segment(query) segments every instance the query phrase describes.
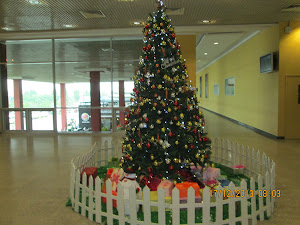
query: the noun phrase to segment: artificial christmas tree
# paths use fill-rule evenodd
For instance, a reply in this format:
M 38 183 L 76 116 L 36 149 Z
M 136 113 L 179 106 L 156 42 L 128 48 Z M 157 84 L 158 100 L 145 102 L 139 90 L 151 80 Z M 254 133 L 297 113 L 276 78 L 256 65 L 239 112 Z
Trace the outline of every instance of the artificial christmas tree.
M 185 61 L 182 56 L 179 43 L 177 41 L 175 33 L 168 17 L 165 13 L 165 7 L 162 1 L 157 1 L 158 5 L 158 10 L 154 16 L 150 15 L 143 31 L 145 36 L 144 41 L 143 54 L 140 58 L 140 64 L 133 79 L 135 86 L 133 96 L 131 100 L 133 104 L 127 117 L 126 135 L 123 141 L 123 147 L 124 155 L 121 160 L 122 168 L 127 172 L 135 173 L 139 176 L 144 175 L 144 179 L 148 180 L 153 177 L 161 179 L 170 179 L 176 182 L 182 182 L 182 170 L 188 169 L 191 164 L 199 165 L 204 169 L 210 161 L 210 141 L 203 132 L 204 120 L 202 113 L 199 110 L 195 90 L 187 81 L 188 76 Z

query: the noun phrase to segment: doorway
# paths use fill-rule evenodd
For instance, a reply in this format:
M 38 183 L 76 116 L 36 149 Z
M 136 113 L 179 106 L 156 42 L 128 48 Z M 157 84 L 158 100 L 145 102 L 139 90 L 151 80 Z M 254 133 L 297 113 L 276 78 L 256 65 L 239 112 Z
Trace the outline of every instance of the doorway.
M 285 106 L 286 110 L 285 125 L 285 137 L 288 139 L 300 139 L 300 76 L 287 76 L 286 81 L 286 102 Z

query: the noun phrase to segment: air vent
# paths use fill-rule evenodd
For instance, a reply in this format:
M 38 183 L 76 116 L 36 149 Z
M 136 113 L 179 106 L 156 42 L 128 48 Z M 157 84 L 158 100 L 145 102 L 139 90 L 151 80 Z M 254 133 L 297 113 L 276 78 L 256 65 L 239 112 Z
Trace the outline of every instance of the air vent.
M 95 11 L 80 11 L 80 12 L 86 19 L 95 18 L 105 18 L 106 16 L 99 10 Z
M 182 8 L 167 8 L 166 13 L 166 14 L 170 16 L 174 16 L 183 15 L 184 14 L 184 10 L 186 9 Z
M 289 6 L 288 7 L 281 10 L 283 12 L 300 12 L 300 4 L 293 4 Z

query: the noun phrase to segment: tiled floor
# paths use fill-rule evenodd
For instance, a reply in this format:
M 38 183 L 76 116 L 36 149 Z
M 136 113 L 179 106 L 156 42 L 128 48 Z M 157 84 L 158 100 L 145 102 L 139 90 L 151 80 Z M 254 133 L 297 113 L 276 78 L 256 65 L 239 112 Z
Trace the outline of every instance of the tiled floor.
M 79 135 L 2 135 L 0 137 L 0 225 L 69 225 L 96 224 L 76 213 L 69 207 L 65 207 L 65 203 L 68 197 L 69 189 L 69 174 L 70 160 L 75 156 L 88 151 L 94 142 L 115 139 L 119 138 L 120 134 L 113 135 L 109 134 Z M 281 190 L 281 198 L 277 199 L 274 213 L 269 220 L 261 223 L 268 225 L 295 225 L 300 224 L 300 150 L 300 140 L 273 140 L 260 135 L 248 129 L 210 113 L 204 111 L 206 119 L 206 128 L 211 138 L 217 137 L 224 138 L 250 146 L 265 152 L 269 156 L 276 162 L 276 188 Z

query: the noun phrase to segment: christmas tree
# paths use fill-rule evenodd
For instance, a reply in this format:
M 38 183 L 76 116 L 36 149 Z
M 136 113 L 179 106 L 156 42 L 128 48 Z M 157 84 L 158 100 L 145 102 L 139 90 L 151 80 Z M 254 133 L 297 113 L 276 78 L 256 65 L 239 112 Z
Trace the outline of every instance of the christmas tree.
M 140 64 L 133 78 L 135 87 L 132 99 L 133 104 L 127 117 L 126 126 L 126 134 L 123 142 L 123 156 L 121 160 L 121 164 L 124 170 L 129 173 L 135 173 L 138 175 L 154 176 L 160 178 L 171 179 L 177 182 L 181 182 L 180 170 L 187 168 L 192 164 L 204 167 L 210 162 L 210 141 L 203 132 L 204 120 L 202 113 L 199 110 L 194 88 L 190 85 L 188 81 L 187 67 L 181 53 L 180 46 L 177 41 L 175 33 L 168 17 L 165 13 L 165 7 L 162 1 L 157 1 L 158 5 L 156 14 L 154 16 L 150 15 L 143 30 L 144 34 L 144 39 L 143 54 L 140 58 Z

